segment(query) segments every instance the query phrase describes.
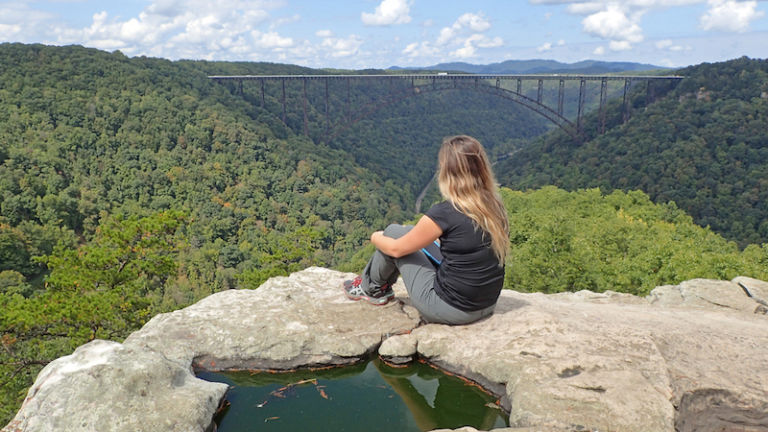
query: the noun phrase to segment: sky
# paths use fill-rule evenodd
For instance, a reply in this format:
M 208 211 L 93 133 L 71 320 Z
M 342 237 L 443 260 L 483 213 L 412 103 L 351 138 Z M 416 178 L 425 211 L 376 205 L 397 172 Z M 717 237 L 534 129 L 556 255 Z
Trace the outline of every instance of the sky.
M 763 59 L 768 57 L 768 0 L 356 0 L 98 0 L 0 0 L 0 42 L 41 43 L 51 45 L 76 44 L 131 56 L 234 61 L 262 61 L 325 68 L 353 69 L 426 66 L 458 61 L 474 64 L 488 64 L 511 60 L 550 59 L 568 63 L 587 60 L 639 62 L 668 67 L 723 61 L 743 56 Z

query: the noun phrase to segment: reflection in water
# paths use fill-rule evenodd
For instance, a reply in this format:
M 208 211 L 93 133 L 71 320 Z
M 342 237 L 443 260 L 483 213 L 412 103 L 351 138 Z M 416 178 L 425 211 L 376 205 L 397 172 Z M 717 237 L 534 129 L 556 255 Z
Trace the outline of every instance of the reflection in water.
M 449 376 L 433 368 L 427 366 L 417 367 L 415 372 L 403 369 L 389 367 L 380 362 L 373 362 L 381 376 L 396 392 L 410 411 L 419 430 L 426 431 L 441 428 L 456 428 L 461 426 L 470 425 L 478 429 L 486 430 L 494 427 L 500 414 L 500 410 L 488 406 L 493 399 L 478 389 L 455 377 Z
M 424 431 L 440 428 L 456 428 L 467 425 L 486 430 L 507 425 L 506 415 L 494 403 L 494 398 L 475 386 L 426 365 L 418 363 L 404 368 L 392 368 L 376 359 L 369 362 L 353 366 L 319 371 L 302 371 L 278 374 L 241 372 L 224 374 L 203 372 L 197 375 L 202 379 L 227 383 L 234 387 L 226 395 L 231 405 L 219 422 L 218 432 L 229 432 L 259 430 L 276 430 L 357 431 L 363 428 L 367 431 Z

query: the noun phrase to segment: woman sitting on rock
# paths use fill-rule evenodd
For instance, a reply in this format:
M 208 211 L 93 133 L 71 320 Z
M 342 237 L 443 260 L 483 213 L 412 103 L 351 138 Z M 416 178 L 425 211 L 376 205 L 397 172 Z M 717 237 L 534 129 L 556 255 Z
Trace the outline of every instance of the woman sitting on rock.
M 370 236 L 376 250 L 360 276 L 343 284 L 347 297 L 353 300 L 364 300 L 377 305 L 384 305 L 395 296 L 391 286 L 401 274 L 413 305 L 427 322 L 451 324 L 467 324 L 491 315 L 503 285 L 505 256 L 509 245 L 507 215 L 499 195 L 487 156 L 481 144 L 474 138 L 467 136 L 457 136 L 444 139 L 439 155 L 438 185 L 445 201 L 433 205 L 415 226 L 390 225 L 383 231 L 376 231 Z M 433 262 L 422 249 L 432 244 L 437 238 L 442 259 L 439 265 Z

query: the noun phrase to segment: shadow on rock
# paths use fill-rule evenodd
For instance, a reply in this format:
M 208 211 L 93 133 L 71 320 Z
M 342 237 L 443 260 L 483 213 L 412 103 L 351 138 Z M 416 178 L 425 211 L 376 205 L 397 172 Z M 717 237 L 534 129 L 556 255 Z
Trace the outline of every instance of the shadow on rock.
M 494 312 L 495 314 L 504 313 L 520 309 L 531 304 L 525 300 L 519 298 L 515 298 L 507 296 L 501 296 L 498 301 Z

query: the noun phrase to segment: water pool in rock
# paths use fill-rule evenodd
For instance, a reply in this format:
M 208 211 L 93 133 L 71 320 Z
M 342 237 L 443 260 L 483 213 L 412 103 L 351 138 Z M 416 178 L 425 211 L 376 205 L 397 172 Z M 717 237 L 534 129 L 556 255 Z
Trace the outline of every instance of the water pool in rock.
M 197 376 L 205 380 L 226 383 L 231 386 L 226 396 L 229 406 L 217 419 L 218 432 L 235 432 L 259 430 L 292 431 L 425 431 L 440 428 L 457 428 L 468 425 L 483 430 L 508 426 L 507 414 L 496 405 L 496 399 L 477 386 L 425 364 L 417 362 L 402 368 L 390 367 L 377 358 L 357 365 L 320 370 L 304 370 L 283 373 L 257 372 L 198 372 Z

